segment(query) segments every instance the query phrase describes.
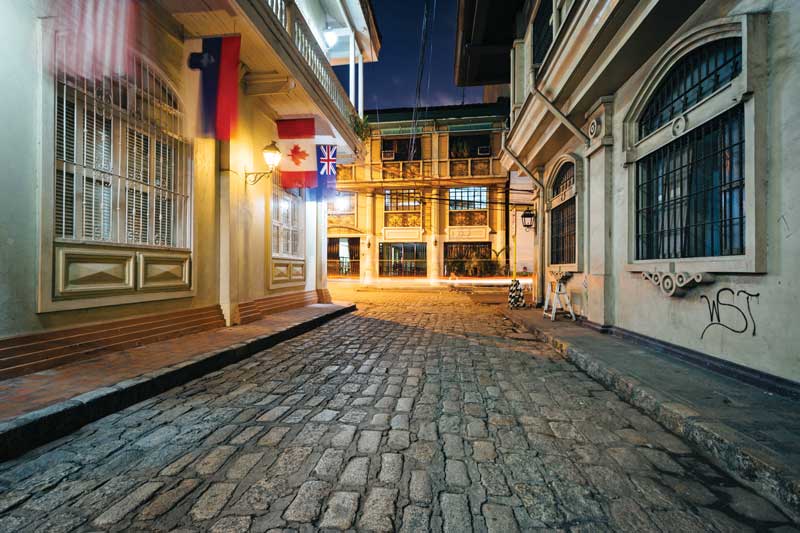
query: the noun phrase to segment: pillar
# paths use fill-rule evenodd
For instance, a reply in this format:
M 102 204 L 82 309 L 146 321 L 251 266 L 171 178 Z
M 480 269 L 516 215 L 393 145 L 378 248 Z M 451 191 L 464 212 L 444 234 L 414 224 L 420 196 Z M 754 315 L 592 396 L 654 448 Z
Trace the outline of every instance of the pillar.
M 355 85 L 355 37 L 353 32 L 351 31 L 349 35 L 349 88 L 349 98 L 352 105 L 356 106 Z
M 436 283 L 442 274 L 441 251 L 443 247 L 442 240 L 440 236 L 440 190 L 439 188 L 433 188 L 429 194 L 431 207 L 430 226 L 430 231 L 428 231 L 426 240 L 427 246 L 428 274 L 428 278 L 431 283 Z
M 358 111 L 359 117 L 363 119 L 364 115 L 364 91 L 363 68 L 363 55 L 359 53 L 358 60 Z
M 372 191 L 364 194 L 366 203 L 365 208 L 365 229 L 366 237 L 361 249 L 361 279 L 362 283 L 367 284 L 372 283 L 377 276 L 375 269 L 376 268 L 375 257 L 377 245 L 375 233 L 375 195 Z

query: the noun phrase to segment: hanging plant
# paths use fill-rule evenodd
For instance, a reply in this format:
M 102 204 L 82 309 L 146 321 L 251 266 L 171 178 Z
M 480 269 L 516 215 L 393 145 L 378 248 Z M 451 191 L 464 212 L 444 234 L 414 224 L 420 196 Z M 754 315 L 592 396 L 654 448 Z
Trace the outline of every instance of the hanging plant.
M 363 142 L 365 142 L 371 137 L 371 132 L 368 118 L 365 116 L 363 119 L 356 114 L 351 114 L 350 119 L 352 128 L 357 137 Z

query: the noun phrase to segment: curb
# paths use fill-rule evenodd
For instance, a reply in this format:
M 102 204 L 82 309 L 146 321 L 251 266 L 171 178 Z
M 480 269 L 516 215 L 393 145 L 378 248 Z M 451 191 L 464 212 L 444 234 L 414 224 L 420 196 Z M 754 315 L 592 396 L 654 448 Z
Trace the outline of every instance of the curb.
M 723 423 L 702 419 L 701 415 L 686 405 L 670 401 L 655 390 L 643 385 L 635 379 L 607 365 L 588 353 L 572 346 L 553 335 L 523 324 L 511 316 L 503 314 L 510 320 L 534 333 L 581 370 L 619 396 L 622 400 L 639 409 L 670 431 L 692 445 L 695 450 L 738 481 L 749 487 L 779 507 L 796 523 L 800 523 L 800 479 L 794 479 L 784 471 L 781 462 L 758 450 L 748 448 L 746 444 L 738 440 L 738 432 Z
M 292 325 L 281 331 L 257 337 L 219 349 L 201 354 L 176 364 L 104 387 L 90 391 L 72 398 L 0 423 L 0 461 L 5 461 L 19 456 L 37 447 L 69 434 L 90 423 L 173 388 L 247 358 L 259 352 L 308 332 L 334 319 L 356 310 L 356 305 L 350 304 L 310 320 Z

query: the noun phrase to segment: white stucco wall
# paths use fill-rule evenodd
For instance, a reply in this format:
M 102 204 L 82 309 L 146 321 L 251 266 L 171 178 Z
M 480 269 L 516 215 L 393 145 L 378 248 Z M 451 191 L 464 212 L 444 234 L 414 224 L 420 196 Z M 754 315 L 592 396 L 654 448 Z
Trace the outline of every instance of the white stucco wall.
M 715 283 L 694 287 L 682 298 L 668 296 L 639 273 L 626 270 L 633 229 L 629 225 L 630 194 L 629 169 L 624 165 L 623 122 L 643 82 L 666 45 L 614 93 L 612 130 L 614 142 L 608 171 L 610 178 L 608 213 L 602 213 L 603 195 L 598 185 L 603 172 L 594 154 L 588 159 L 582 143 L 573 140 L 561 147 L 559 154 L 574 151 L 581 154 L 587 167 L 587 177 L 577 191 L 589 201 L 582 205 L 583 220 L 578 245 L 584 256 L 583 269 L 570 280 L 568 287 L 577 311 L 596 322 L 608 324 L 785 378 L 800 382 L 800 328 L 796 327 L 800 298 L 800 184 L 796 175 L 800 162 L 799 104 L 797 98 L 800 81 L 800 4 L 792 0 L 760 2 L 730 0 L 726 2 L 707 2 L 683 26 L 675 36 L 714 19 L 750 12 L 770 11 L 767 36 L 768 78 L 766 92 L 755 98 L 766 98 L 766 116 L 762 116 L 766 132 L 766 192 L 765 231 L 756 238 L 766 249 L 766 274 L 737 274 L 715 273 Z M 715 303 L 720 300 L 719 314 L 711 315 L 708 300 Z M 602 243 L 606 226 L 611 235 L 606 244 Z
M 0 78 L 1 82 L 0 115 L 4 124 L 0 131 L 0 159 L 3 163 L 0 173 L 0 336 L 29 327 L 35 308 L 35 296 L 38 243 L 36 239 L 38 215 L 37 163 L 39 159 L 37 133 L 40 124 L 36 88 L 39 84 L 36 65 L 39 47 L 37 14 L 29 1 L 17 0 L 3 3 L 0 9 L 0 31 L 5 43 L 0 52 Z

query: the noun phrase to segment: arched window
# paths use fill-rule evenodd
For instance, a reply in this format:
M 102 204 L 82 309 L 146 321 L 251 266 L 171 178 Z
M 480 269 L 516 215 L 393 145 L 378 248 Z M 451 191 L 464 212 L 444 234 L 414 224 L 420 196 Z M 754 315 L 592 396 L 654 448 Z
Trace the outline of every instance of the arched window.
M 721 90 L 742 71 L 741 38 L 725 38 L 703 45 L 682 57 L 666 74 L 644 107 L 638 123 L 639 136 L 650 135 L 664 124 L 675 121 L 669 135 L 653 134 L 661 139 L 654 149 L 636 162 L 636 259 L 641 260 L 739 255 L 744 254 L 745 223 L 744 202 L 744 107 L 740 102 L 722 113 L 710 114 L 706 122 L 687 124 L 681 117 L 688 110 L 703 106 L 708 97 Z
M 700 47 L 687 54 L 672 68 L 660 83 L 643 110 L 639 123 L 639 138 L 645 137 L 719 89 L 738 75 L 742 70 L 741 38 L 724 38 Z
M 575 163 L 567 162 L 560 166 L 551 186 L 550 237 L 550 265 L 567 265 L 576 263 L 576 214 L 575 191 Z
M 189 248 L 190 225 L 191 147 L 183 137 L 183 111 L 171 86 L 157 71 L 139 57 L 131 55 L 126 75 L 83 78 L 60 70 L 55 75 L 55 158 L 54 238 L 59 239 L 179 248 Z

